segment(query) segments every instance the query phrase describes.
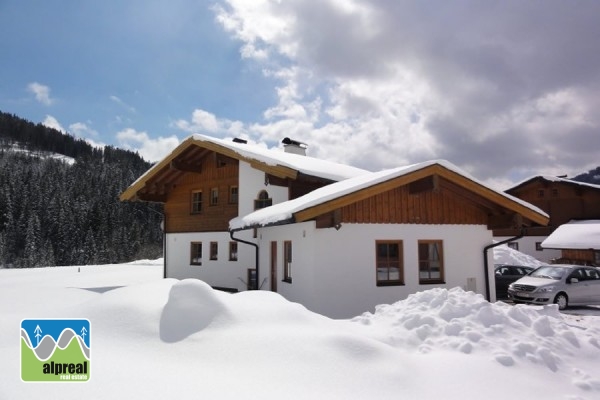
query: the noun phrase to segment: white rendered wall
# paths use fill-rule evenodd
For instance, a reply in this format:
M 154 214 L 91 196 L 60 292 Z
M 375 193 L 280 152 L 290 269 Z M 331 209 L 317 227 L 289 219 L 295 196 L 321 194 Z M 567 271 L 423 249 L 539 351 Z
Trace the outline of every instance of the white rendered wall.
M 492 233 L 483 226 L 467 225 L 422 225 L 344 224 L 338 232 L 334 229 L 315 229 L 314 222 L 259 229 L 261 250 L 261 280 L 269 278 L 270 240 L 278 240 L 278 292 L 289 300 L 301 303 L 313 311 L 335 318 L 349 318 L 367 311 L 373 312 L 377 304 L 390 304 L 406 298 L 410 294 L 436 287 L 472 289 L 467 279 L 474 278 L 476 292 L 484 294 L 485 290 L 483 248 L 492 243 Z M 376 287 L 375 240 L 402 240 L 404 253 L 404 286 Z M 443 240 L 443 248 L 445 284 L 420 285 L 418 275 L 418 240 Z M 284 239 L 293 241 L 292 284 L 281 282 L 283 265 L 282 260 Z M 495 301 L 495 291 L 493 277 L 493 257 L 491 249 L 488 256 L 491 299 Z M 267 281 L 262 288 L 268 290 L 271 284 Z
M 288 188 L 271 185 L 265 185 L 265 173 L 251 167 L 248 163 L 240 161 L 239 166 L 239 200 L 238 215 L 246 215 L 254 211 L 254 200 L 256 200 L 260 191 L 266 190 L 275 205 L 288 200 Z
M 232 241 L 228 232 L 203 232 L 201 233 L 177 233 L 167 234 L 166 239 L 167 250 L 166 252 L 167 278 L 174 278 L 178 279 L 195 278 L 200 279 L 212 286 L 234 288 L 240 290 L 246 290 L 247 268 L 254 268 L 255 256 L 254 247 L 238 242 L 238 261 L 229 261 L 229 242 Z M 191 242 L 202 242 L 203 257 L 201 266 L 190 264 Z M 218 242 L 218 260 L 210 260 L 210 242 Z M 245 240 L 251 240 L 251 233 L 247 232 L 235 233 L 236 238 L 241 238 Z
M 520 239 L 514 241 L 518 243 L 518 251 L 531 256 L 542 262 L 549 263 L 553 260 L 561 257 L 561 250 L 551 249 L 543 249 L 542 251 L 536 250 L 536 242 L 542 243 L 548 236 L 526 236 Z M 498 241 L 502 241 L 510 238 L 511 237 L 494 237 L 494 240 Z

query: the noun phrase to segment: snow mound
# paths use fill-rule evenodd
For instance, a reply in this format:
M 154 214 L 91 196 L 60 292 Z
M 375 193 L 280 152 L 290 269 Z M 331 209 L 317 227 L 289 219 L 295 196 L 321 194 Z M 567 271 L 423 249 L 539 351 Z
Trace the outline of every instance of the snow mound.
M 521 252 L 513 249 L 504 244 L 496 247 L 493 249 L 494 259 L 494 264 L 503 264 L 508 265 L 527 266 L 536 267 L 547 264 L 538 260 L 531 256 Z
M 513 306 L 503 303 L 489 303 L 481 295 L 458 288 L 449 289 L 437 288 L 411 295 L 405 300 L 389 305 L 378 305 L 374 314 L 367 312 L 351 321 L 366 326 L 378 339 L 395 347 L 426 353 L 448 350 L 470 354 L 474 353 L 487 354 L 501 365 L 508 367 L 521 363 L 539 365 L 555 372 L 562 370 L 570 373 L 569 360 L 586 354 L 590 357 L 600 357 L 600 346 L 597 338 L 600 333 L 598 329 L 584 330 L 567 322 L 560 313 L 556 305 L 537 307 L 522 305 Z M 575 384 L 600 390 L 600 380 L 594 380 L 582 372 L 582 376 L 588 377 Z
M 173 285 L 171 289 L 167 303 L 164 307 L 160 320 L 160 338 L 166 342 L 178 342 L 195 333 L 199 332 L 211 324 L 218 315 L 227 313 L 227 308 L 225 303 L 219 297 L 220 293 L 212 289 L 209 285 L 202 281 L 193 279 L 186 279 Z

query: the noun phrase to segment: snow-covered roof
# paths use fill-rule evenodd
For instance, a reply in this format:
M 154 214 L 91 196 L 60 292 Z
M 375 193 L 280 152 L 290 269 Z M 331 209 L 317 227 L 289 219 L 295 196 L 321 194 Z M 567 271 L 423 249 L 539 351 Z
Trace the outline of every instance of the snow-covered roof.
M 546 218 L 549 216 L 540 209 L 522 200 L 503 192 L 492 189 L 477 180 L 453 164 L 445 160 L 435 160 L 411 165 L 365 174 L 319 188 L 301 197 L 255 211 L 245 216 L 236 217 L 230 221 L 230 230 L 239 230 L 251 227 L 284 223 L 292 220 L 293 214 L 309 208 L 341 197 L 395 178 L 400 177 L 431 166 L 438 165 L 463 177 L 488 191 L 520 205 Z
M 530 177 L 518 183 L 506 191 L 510 191 L 520 187 L 531 181 L 538 180 L 543 180 L 549 182 L 556 182 L 563 183 L 585 187 L 596 189 L 600 190 L 600 185 L 593 184 L 571 180 L 571 179 L 562 178 L 554 176 L 546 175 L 540 175 L 538 176 Z
M 544 240 L 541 244 L 542 248 L 563 249 L 593 249 L 600 250 L 600 220 L 580 220 L 578 221 L 571 221 L 558 227 L 553 233 Z
M 338 181 L 369 173 L 369 171 L 347 165 L 303 155 L 286 152 L 281 149 L 270 149 L 258 145 L 246 143 L 240 143 L 229 140 L 220 139 L 200 134 L 193 134 L 187 138 L 175 149 L 141 176 L 122 193 L 121 200 L 131 200 L 136 198 L 137 191 L 143 188 L 146 183 L 155 176 L 168 169 L 170 164 L 192 146 L 197 146 L 243 161 L 250 163 L 256 168 L 262 169 L 270 173 L 279 173 L 281 177 L 291 177 L 295 179 L 298 173 L 332 181 Z
M 195 134 L 190 137 L 199 144 L 209 142 L 230 149 L 237 153 L 245 159 L 251 159 L 259 161 L 271 166 L 281 165 L 290 168 L 307 175 L 315 176 L 336 181 L 342 180 L 369 173 L 369 171 L 339 163 L 287 152 L 281 149 L 270 149 L 257 145 L 246 143 L 239 143 L 228 140 L 220 139 L 200 134 Z

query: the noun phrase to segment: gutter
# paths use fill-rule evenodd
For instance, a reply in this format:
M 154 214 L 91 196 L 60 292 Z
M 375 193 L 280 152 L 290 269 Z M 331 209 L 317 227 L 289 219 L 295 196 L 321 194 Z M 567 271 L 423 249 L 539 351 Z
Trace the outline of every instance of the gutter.
M 520 234 L 514 237 L 504 240 L 500 242 L 494 243 L 484 247 L 483 251 L 484 263 L 484 271 L 486 294 L 486 299 L 488 302 L 491 301 L 490 290 L 489 268 L 488 257 L 488 250 L 507 243 L 522 238 L 525 234 L 525 228 L 521 228 Z
M 259 248 L 258 244 L 238 238 L 235 238 L 234 235 L 235 231 L 231 230 L 230 231 L 230 238 L 234 241 L 246 244 L 255 247 L 255 264 L 256 276 L 254 288 L 253 290 L 258 290 L 259 288 Z

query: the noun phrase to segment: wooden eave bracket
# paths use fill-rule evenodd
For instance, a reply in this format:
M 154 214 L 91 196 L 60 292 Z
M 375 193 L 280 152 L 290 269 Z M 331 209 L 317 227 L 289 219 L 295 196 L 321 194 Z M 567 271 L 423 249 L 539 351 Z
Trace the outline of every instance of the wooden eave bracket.
M 193 173 L 201 173 L 201 166 L 196 164 L 188 163 L 180 161 L 174 160 L 173 159 L 170 163 L 170 168 L 177 171 Z

